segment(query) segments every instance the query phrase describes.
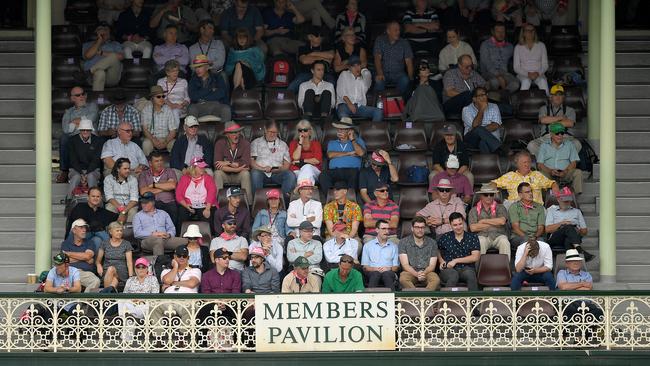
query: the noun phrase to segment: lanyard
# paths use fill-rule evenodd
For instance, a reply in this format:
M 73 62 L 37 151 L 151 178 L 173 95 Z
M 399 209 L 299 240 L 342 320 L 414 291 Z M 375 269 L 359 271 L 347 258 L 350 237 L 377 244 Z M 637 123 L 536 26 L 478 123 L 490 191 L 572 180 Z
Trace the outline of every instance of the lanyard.
M 167 98 L 171 94 L 178 81 L 178 78 L 172 85 L 170 89 L 169 84 L 166 79 L 165 82 L 167 89 Z
M 180 273 L 177 273 L 177 281 L 181 281 L 182 276 L 184 275 L 187 270 L 187 268 L 185 269 Z
M 235 162 L 236 156 L 237 156 L 238 148 L 236 148 L 233 154 L 233 150 L 231 149 L 229 149 L 230 154 L 232 158 L 232 162 Z
M 207 56 L 209 51 L 211 47 L 212 39 L 211 39 L 209 43 L 206 51 L 203 51 L 203 49 L 200 42 L 197 42 L 198 45 L 201 51 L 201 53 Z

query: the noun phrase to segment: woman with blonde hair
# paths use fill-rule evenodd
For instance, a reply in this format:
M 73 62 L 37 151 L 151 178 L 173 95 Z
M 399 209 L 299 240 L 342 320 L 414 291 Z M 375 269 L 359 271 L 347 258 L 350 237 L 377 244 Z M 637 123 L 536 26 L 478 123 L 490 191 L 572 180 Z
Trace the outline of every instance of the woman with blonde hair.
M 194 220 L 207 221 L 212 227 L 212 222 L 211 218 L 217 205 L 217 190 L 213 178 L 206 173 L 207 164 L 202 157 L 196 157 L 191 160 L 189 167 L 185 169 L 176 187 L 176 200 L 179 205 L 179 219 L 181 223 L 185 221 Z
M 348 59 L 353 56 L 357 56 L 361 61 L 361 67 L 362 69 L 367 67 L 367 53 L 360 43 L 356 42 L 356 35 L 353 28 L 347 27 L 342 31 L 341 38 L 341 42 L 337 45 L 333 62 L 334 70 L 339 73 L 345 70 L 349 69 Z
M 528 90 L 533 82 L 538 86 L 538 88 L 545 91 L 548 96 L 549 92 L 548 83 L 544 75 L 549 66 L 546 48 L 544 44 L 538 40 L 536 29 L 532 24 L 524 24 L 521 30 L 518 45 L 514 47 L 513 67 L 516 74 L 521 83 L 520 90 Z
M 165 93 L 165 102 L 166 104 L 178 118 L 186 117 L 186 107 L 190 104 L 190 100 L 188 92 L 188 83 L 186 79 L 179 77 L 180 69 L 180 64 L 175 60 L 168 60 L 164 66 L 164 71 L 167 77 L 161 78 L 157 81 L 157 85 L 161 86 Z
M 102 243 L 98 250 L 95 263 L 98 275 L 103 278 L 103 284 L 104 288 L 112 287 L 117 289 L 119 284 L 124 284 L 128 279 L 134 275 L 133 262 L 132 254 L 133 250 L 131 243 L 123 239 L 124 226 L 120 223 L 116 221 L 109 224 L 107 230 L 109 234 L 110 238 Z
M 293 139 L 289 145 L 289 151 L 292 161 L 290 169 L 297 175 L 297 181 L 308 179 L 313 182 L 317 181 L 321 172 L 322 156 L 322 148 L 320 143 L 316 138 L 315 130 L 309 121 L 303 119 L 297 123 Z

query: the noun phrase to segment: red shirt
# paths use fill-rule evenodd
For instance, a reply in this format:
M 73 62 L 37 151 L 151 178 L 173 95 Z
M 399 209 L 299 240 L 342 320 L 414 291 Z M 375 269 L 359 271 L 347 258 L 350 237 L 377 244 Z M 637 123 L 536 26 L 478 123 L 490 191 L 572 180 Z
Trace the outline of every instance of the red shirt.
M 320 162 L 314 166 L 320 170 L 321 170 L 322 160 L 322 148 L 320 142 L 312 140 L 310 144 L 310 148 L 306 149 L 304 145 L 302 148 L 300 159 L 304 160 L 314 158 Z M 297 149 L 298 145 L 298 140 L 292 140 L 289 145 L 289 155 L 293 161 L 293 152 Z M 290 168 L 292 171 L 299 170 L 300 166 L 292 164 Z

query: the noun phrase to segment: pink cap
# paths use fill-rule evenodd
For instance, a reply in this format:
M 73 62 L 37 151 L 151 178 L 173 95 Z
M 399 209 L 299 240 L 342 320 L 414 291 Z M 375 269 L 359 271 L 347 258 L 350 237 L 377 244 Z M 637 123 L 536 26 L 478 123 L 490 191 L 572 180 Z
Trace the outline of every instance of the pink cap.
M 347 227 L 345 223 L 340 223 L 340 222 L 333 225 L 333 231 L 336 232 L 341 232 L 345 231 Z
M 386 164 L 386 160 L 377 152 L 376 151 L 372 153 L 371 158 L 374 163 L 378 165 L 384 165 Z
M 206 168 L 208 167 L 208 164 L 204 161 L 203 157 L 195 157 L 191 159 L 190 165 L 195 167 Z
M 255 247 L 250 250 L 249 255 L 255 255 L 264 258 L 266 257 L 264 250 L 260 247 Z
M 280 197 L 280 191 L 277 189 L 270 189 L 272 190 L 268 190 L 266 193 L 267 200 L 270 199 L 279 199 Z
M 141 257 L 137 259 L 135 263 L 135 266 L 141 265 L 145 265 L 145 266 L 149 267 L 150 264 L 146 257 Z

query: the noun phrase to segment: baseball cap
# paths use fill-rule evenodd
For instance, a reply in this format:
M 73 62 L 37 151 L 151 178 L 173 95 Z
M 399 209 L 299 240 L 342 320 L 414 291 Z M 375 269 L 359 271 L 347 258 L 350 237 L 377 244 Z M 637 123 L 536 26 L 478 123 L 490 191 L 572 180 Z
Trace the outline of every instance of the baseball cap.
M 228 214 L 224 217 L 223 222 L 224 223 L 236 223 L 236 218 L 235 216 L 231 214 Z
M 148 267 L 150 264 L 146 257 L 139 257 L 135 262 L 135 266 L 142 265 L 144 265 Z
M 311 265 L 310 264 L 306 257 L 301 256 L 299 256 L 294 260 L 293 265 L 296 268 L 307 268 Z
M 272 199 L 279 199 L 280 197 L 280 191 L 277 189 L 271 189 L 267 191 L 265 195 L 266 195 L 267 200 Z
M 267 257 L 266 256 L 263 249 L 260 247 L 255 247 L 250 250 L 249 254 L 252 258 L 252 256 L 257 256 L 263 258 Z
M 299 226 L 299 230 L 307 230 L 307 231 L 315 229 L 311 222 L 307 221 L 303 221 Z
M 386 161 L 382 155 L 381 155 L 376 151 L 371 154 L 371 160 L 373 164 L 377 165 L 382 166 L 386 165 Z
M 553 95 L 564 95 L 565 91 L 562 85 L 560 84 L 554 84 L 550 90 L 550 94 Z
M 175 255 L 180 257 L 183 256 L 189 256 L 189 252 L 186 245 L 182 245 L 178 247 L 177 247 L 174 252 Z
M 145 192 L 145 193 L 141 195 L 139 200 L 141 204 L 142 203 L 148 202 L 155 201 L 155 194 L 151 192 Z
M 226 197 L 229 198 L 234 196 L 238 196 L 243 195 L 243 193 L 240 187 L 229 187 L 226 192 Z
M 443 135 L 454 135 L 457 133 L 457 129 L 455 125 L 453 124 L 447 124 L 445 125 L 444 125 L 441 131 Z
M 228 255 L 232 255 L 233 253 L 225 248 L 223 247 L 216 249 L 213 253 L 214 257 L 220 257 L 227 254 Z
M 69 263 L 69 258 L 64 252 L 60 252 L 53 257 L 53 263 L 56 265 L 64 264 L 65 263 Z
M 87 227 L 89 226 L 85 220 L 80 218 L 76 220 L 72 223 L 71 228 L 80 227 Z
M 348 189 L 348 186 L 346 182 L 342 181 L 336 181 L 334 185 L 334 190 Z
M 184 122 L 185 126 L 190 127 L 199 125 L 199 123 L 196 117 L 191 115 L 187 115 L 189 116 L 186 116 Z
M 555 134 L 563 132 L 566 132 L 566 128 L 560 123 L 557 122 L 553 123 L 549 126 L 549 130 L 550 132 Z
M 207 168 L 209 165 L 204 161 L 203 157 L 193 157 L 190 163 L 191 166 L 202 168 Z
M 351 66 L 357 65 L 361 64 L 361 61 L 359 57 L 355 55 L 348 57 L 348 64 Z

